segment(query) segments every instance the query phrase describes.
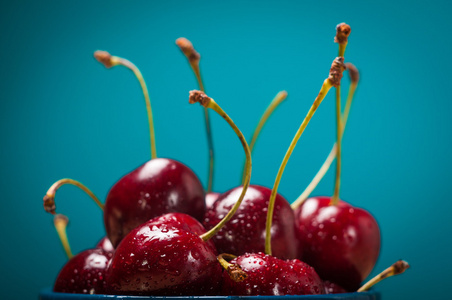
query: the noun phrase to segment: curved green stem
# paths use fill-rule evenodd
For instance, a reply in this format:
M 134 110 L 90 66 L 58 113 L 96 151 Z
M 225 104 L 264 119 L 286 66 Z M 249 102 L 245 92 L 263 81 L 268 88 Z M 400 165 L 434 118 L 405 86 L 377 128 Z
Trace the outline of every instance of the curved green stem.
M 58 189 L 62 186 L 66 184 L 70 184 L 76 186 L 81 189 L 90 196 L 99 207 L 103 210 L 104 206 L 91 190 L 81 183 L 75 180 L 67 178 L 59 180 L 52 185 L 48 190 L 46 194 L 43 199 L 44 201 L 44 209 L 48 212 L 54 214 L 56 209 L 55 200 L 55 194 Z
M 95 51 L 94 56 L 100 63 L 104 64 L 105 67 L 110 68 L 114 66 L 121 65 L 129 69 L 133 72 L 140 84 L 145 100 L 147 112 L 149 128 L 150 138 L 151 159 L 157 158 L 157 152 L 156 147 L 154 126 L 153 117 L 150 99 L 148 89 L 143 77 L 140 71 L 133 63 L 126 59 L 117 56 L 113 56 L 109 53 L 105 51 Z
M 371 279 L 365 284 L 356 291 L 359 292 L 364 292 L 369 290 L 370 288 L 384 279 L 388 278 L 392 276 L 401 274 L 405 272 L 410 266 L 406 261 L 400 260 L 399 260 L 391 266 L 383 271 L 382 272 Z
M 253 152 L 254 146 L 261 131 L 270 116 L 275 110 L 287 97 L 287 92 L 285 91 L 280 91 L 275 97 L 266 109 L 259 122 L 254 132 L 249 145 L 251 153 Z M 241 182 L 243 183 L 245 176 L 245 163 L 244 163 Z
M 283 173 L 289 159 L 298 141 L 305 129 L 315 112 L 318 107 L 321 103 L 333 85 L 328 77 L 323 83 L 319 93 L 307 114 L 300 126 L 287 151 L 282 162 L 277 174 L 272 190 L 267 213 L 266 228 L 265 253 L 271 255 L 271 234 L 272 220 L 274 208 L 274 204 L 276 197 L 279 184 Z
M 237 127 L 232 120 L 221 108 L 214 100 L 206 95 L 202 92 L 198 91 L 191 91 L 189 101 L 191 103 L 200 102 L 204 107 L 209 108 L 213 110 L 223 117 L 232 128 L 237 135 L 244 149 L 246 157 L 246 172 L 247 174 L 244 181 L 242 191 L 237 201 L 225 217 L 215 226 L 207 232 L 200 236 L 204 241 L 208 240 L 216 234 L 233 216 L 239 207 L 246 193 L 248 187 L 250 183 L 252 165 L 251 158 L 251 153 L 248 145 L 245 138 L 242 133 Z

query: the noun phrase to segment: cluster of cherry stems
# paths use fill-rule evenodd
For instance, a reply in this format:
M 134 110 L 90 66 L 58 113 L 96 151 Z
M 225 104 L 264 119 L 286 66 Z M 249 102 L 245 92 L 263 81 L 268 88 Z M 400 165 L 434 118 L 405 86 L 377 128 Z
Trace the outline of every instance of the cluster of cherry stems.
M 297 132 L 283 160 L 272 189 L 262 186 L 250 185 L 251 169 L 251 153 L 259 133 L 271 113 L 287 96 L 286 92 L 279 92 L 262 117 L 249 145 L 238 128 L 216 102 L 205 94 L 199 67 L 200 56 L 187 39 L 181 38 L 175 41 L 189 61 L 199 84 L 199 91 L 190 91 L 189 103 L 200 103 L 204 108 L 209 150 L 209 178 L 206 190 L 191 169 L 178 161 L 157 157 L 152 112 L 147 88 L 139 69 L 131 62 L 103 51 L 95 51 L 95 58 L 109 68 L 119 65 L 129 68 L 137 77 L 143 90 L 148 112 L 152 159 L 123 177 L 109 191 L 104 205 L 88 188 L 76 180 L 62 179 L 51 186 L 44 198 L 45 210 L 55 215 L 54 221 L 66 252 L 70 259 L 60 272 L 54 286 L 54 292 L 135 295 L 295 295 L 341 293 L 368 290 L 373 284 L 389 276 L 402 273 L 409 265 L 400 260 L 359 288 L 364 279 L 370 274 L 377 260 L 380 249 L 380 231 L 377 223 L 369 212 L 339 200 L 341 139 L 359 77 L 357 69 L 352 64 L 344 64 L 344 54 L 351 29 L 347 24 L 341 23 L 336 28 L 335 42 L 339 43 L 339 55 L 333 62 L 329 75 Z M 315 111 L 333 86 L 336 90 L 337 140 L 324 164 L 309 186 L 292 205 L 277 192 L 279 182 L 292 151 Z M 107 234 L 94 249 L 90 249 L 73 256 L 66 235 L 67 218 L 55 212 L 55 191 L 64 184 L 74 184 L 89 194 L 104 212 L 104 221 Z M 246 156 L 241 185 L 222 194 L 212 192 L 214 162 L 212 139 L 208 109 L 214 110 L 230 124 L 242 143 Z M 336 179 L 333 197 L 308 197 L 336 157 Z M 343 114 L 341 109 L 340 86 L 342 72 L 348 69 L 351 81 L 347 102 Z

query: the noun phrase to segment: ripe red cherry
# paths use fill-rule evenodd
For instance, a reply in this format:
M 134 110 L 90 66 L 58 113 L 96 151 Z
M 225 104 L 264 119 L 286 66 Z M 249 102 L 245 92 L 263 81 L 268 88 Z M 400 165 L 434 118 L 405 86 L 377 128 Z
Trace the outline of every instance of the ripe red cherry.
M 216 259 L 216 251 L 212 244 L 204 241 L 195 233 L 189 230 L 185 224 L 175 225 L 178 221 L 160 222 L 157 218 L 149 221 L 131 231 L 121 242 L 116 249 L 107 273 L 107 292 L 113 294 L 144 295 L 182 295 L 186 296 L 195 295 L 214 295 L 218 293 L 221 279 L 221 268 Z M 192 219 L 191 223 L 195 224 L 196 220 Z M 159 220 L 165 219 L 166 215 Z M 187 220 L 192 217 L 186 216 Z
M 248 189 L 241 205 L 236 213 L 229 222 L 212 239 L 219 253 L 231 253 L 235 255 L 241 255 L 247 253 L 252 253 L 263 252 L 265 247 L 265 236 L 267 211 L 271 190 L 265 187 L 256 185 L 250 185 Z M 294 214 L 288 202 L 283 197 L 278 194 L 276 198 L 272 229 L 272 253 L 275 257 L 288 259 L 297 257 L 299 249 L 297 242 Z M 242 187 L 237 187 L 221 195 L 213 205 L 213 207 L 207 210 L 204 220 L 204 225 L 208 230 L 218 223 L 234 204 L 242 190 Z
M 223 294 L 228 295 L 290 295 L 325 294 L 323 283 L 313 268 L 297 259 L 289 260 L 282 260 L 272 256 L 260 252 L 255 254 L 246 254 L 238 257 L 232 260 L 231 264 L 239 265 L 243 271 L 247 274 L 247 278 L 240 282 L 236 282 L 231 279 L 227 272 L 223 272 Z
M 107 266 L 112 256 L 112 252 L 107 252 L 101 249 L 89 249 L 78 254 L 71 258 L 61 270 L 56 280 L 54 287 L 54 292 L 69 293 L 75 293 L 88 294 L 92 293 L 97 294 L 104 294 L 106 291 L 105 277 Z
M 183 164 L 174 160 L 161 158 L 156 158 L 147 162 L 122 178 L 113 186 L 107 196 L 104 211 L 104 219 L 107 235 L 115 248 L 122 238 L 133 229 L 154 217 L 173 212 L 180 212 L 188 214 L 199 220 L 203 217 L 205 209 L 205 194 L 201 183 L 192 170 Z
M 380 248 L 380 231 L 377 223 L 371 214 L 360 208 L 356 208 L 345 202 L 341 201 L 336 205 L 330 205 L 331 197 L 308 198 L 300 207 L 295 210 L 296 223 L 300 233 L 300 244 L 303 249 L 302 260 L 315 268 L 320 277 L 338 284 L 349 291 L 356 291 L 359 287 L 361 282 L 369 275 L 377 260 Z

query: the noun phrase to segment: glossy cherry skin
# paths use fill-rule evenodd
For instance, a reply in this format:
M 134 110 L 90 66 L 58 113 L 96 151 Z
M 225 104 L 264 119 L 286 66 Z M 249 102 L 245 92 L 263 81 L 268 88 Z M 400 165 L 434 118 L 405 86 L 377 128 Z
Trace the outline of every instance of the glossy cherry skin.
M 98 242 L 95 248 L 99 248 L 105 250 L 103 251 L 112 252 L 114 251 L 114 248 L 111 242 L 108 238 L 109 237 L 104 237 Z
M 300 235 L 300 244 L 303 249 L 302 260 L 314 267 L 321 278 L 338 284 L 349 291 L 355 291 L 359 288 L 360 284 L 371 272 L 378 258 L 381 240 L 379 227 L 373 216 L 364 209 L 354 207 L 341 200 L 337 206 L 330 205 L 331 197 L 316 197 L 307 199 L 295 212 L 296 222 Z
M 205 211 L 205 197 L 204 190 L 200 181 L 190 168 L 179 162 L 170 159 L 158 158 L 149 161 L 123 177 L 112 187 L 107 196 L 104 211 L 104 221 L 107 235 L 115 248 L 124 236 L 133 229 L 154 217 L 173 212 L 180 212 L 188 214 L 201 221 Z
M 250 185 L 242 202 L 239 208 L 235 214 L 231 219 L 212 239 L 219 253 L 230 253 L 236 255 L 241 255 L 247 253 L 265 252 L 265 234 L 267 211 L 269 200 L 271 193 L 271 189 L 265 187 L 254 185 Z M 278 194 L 275 202 L 272 227 L 272 252 L 273 256 L 284 259 L 288 259 L 297 257 L 299 249 L 298 248 L 295 224 L 293 211 L 288 203 L 283 197 Z M 242 190 L 242 187 L 237 187 L 221 195 L 210 209 L 207 210 L 204 220 L 204 226 L 209 229 L 215 226 L 227 213 L 237 200 Z
M 79 253 L 73 257 L 67 262 L 58 275 L 53 289 L 55 292 L 88 294 L 92 293 L 97 294 L 105 294 L 106 290 L 106 284 L 105 282 L 107 266 L 112 256 L 112 253 L 99 249 L 90 249 Z
M 199 295 L 214 295 L 219 293 L 222 270 L 217 260 L 217 253 L 212 243 L 205 242 L 195 233 L 169 224 L 159 223 L 155 218 L 132 230 L 121 242 L 116 249 L 107 273 L 107 290 L 108 294 L 139 295 L 184 296 Z
M 261 253 L 247 254 L 238 257 L 230 262 L 234 264 L 238 264 L 241 268 L 248 276 L 245 280 L 238 282 L 232 281 L 226 271 L 223 274 L 223 294 L 228 295 L 260 295 L 264 296 L 273 295 L 291 295 L 324 294 L 325 290 L 322 281 L 313 268 L 297 259 L 289 260 L 283 260 Z

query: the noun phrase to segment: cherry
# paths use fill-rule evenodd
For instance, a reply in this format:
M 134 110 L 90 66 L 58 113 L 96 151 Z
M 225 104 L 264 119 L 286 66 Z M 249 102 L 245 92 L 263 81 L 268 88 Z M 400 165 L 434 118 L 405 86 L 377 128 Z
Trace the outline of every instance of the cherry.
M 107 275 L 107 291 L 111 294 L 146 295 L 214 295 L 218 293 L 221 276 L 221 269 L 216 260 L 216 251 L 211 243 L 207 243 L 197 234 L 191 231 L 182 223 L 170 222 L 166 224 L 156 219 L 152 219 L 131 231 L 121 242 L 117 247 Z M 186 215 L 186 219 L 192 218 Z
M 227 268 L 228 272 L 223 272 L 223 294 L 228 295 L 291 295 L 324 294 L 325 290 L 323 283 L 313 268 L 297 259 L 289 260 L 283 260 L 260 252 L 251 254 L 249 253 L 242 255 L 232 260 Z M 237 277 L 233 274 L 238 268 L 247 275 L 237 280 L 231 279 Z M 237 266 L 231 269 L 231 265 Z
M 262 186 L 252 185 L 248 189 L 242 203 L 237 212 L 228 224 L 225 225 L 212 239 L 220 253 L 233 253 L 237 255 L 241 255 L 247 253 L 255 253 L 264 251 L 265 243 L 266 217 L 271 191 L 270 189 Z M 272 236 L 272 241 L 273 255 L 277 257 L 286 259 L 297 257 L 299 248 L 297 242 L 295 223 L 293 212 L 288 201 L 278 194 L 276 198 L 276 208 L 273 215 Z M 204 226 L 208 229 L 216 225 L 230 209 L 235 202 L 238 196 L 242 191 L 242 187 L 238 187 L 228 191 L 220 196 L 210 209 L 207 209 L 204 220 Z
M 120 57 L 112 56 L 106 51 L 95 51 L 95 58 L 108 68 L 118 65 L 126 66 L 135 74 L 141 85 L 146 103 L 148 115 L 151 146 L 151 153 L 152 159 L 121 178 L 111 189 L 106 198 L 104 214 L 104 220 L 107 236 L 115 248 L 124 236 L 134 228 L 154 217 L 170 212 L 181 212 L 189 214 L 201 220 L 205 210 L 205 197 L 202 185 L 198 178 L 191 169 L 179 162 L 171 159 L 157 158 L 156 150 L 152 111 L 148 91 L 141 73 L 136 66 L 129 61 Z
M 107 252 L 101 249 L 88 249 L 74 256 L 67 262 L 58 275 L 53 289 L 55 292 L 68 293 L 95 294 L 104 294 L 106 290 L 106 284 L 105 279 L 107 266 L 112 256 L 112 252 Z
M 112 187 L 107 196 L 105 205 L 104 216 L 105 227 L 110 240 L 115 248 L 124 236 L 134 228 L 154 217 L 170 212 L 182 212 L 193 216 L 201 221 L 205 210 L 205 197 L 203 188 L 201 183 L 193 171 L 183 164 L 174 160 L 157 158 L 147 162 L 122 178 Z
M 296 222 L 300 233 L 300 243 L 303 249 L 302 259 L 314 267 L 322 278 L 334 282 L 349 291 L 355 291 L 372 270 L 378 257 L 380 248 L 380 231 L 377 223 L 371 214 L 366 211 L 339 200 L 341 164 L 341 143 L 343 128 L 341 113 L 340 82 L 336 85 L 336 117 L 337 121 L 336 166 L 336 178 L 333 196 L 311 198 L 302 203 L 295 211 Z M 344 55 L 347 37 L 350 32 L 349 26 L 345 24 L 338 24 L 336 40 L 339 44 L 339 54 Z
M 214 235 L 230 220 L 240 205 L 244 197 L 250 181 L 251 165 L 251 157 L 249 149 L 244 137 L 229 117 L 218 105 L 215 101 L 199 91 L 190 91 L 189 103 L 199 102 L 205 107 L 213 109 L 223 117 L 232 127 L 239 137 L 247 157 L 247 174 L 244 184 L 244 188 L 235 204 L 222 220 L 213 228 L 206 233 L 195 220 L 189 220 L 191 216 L 171 215 L 165 215 L 151 220 L 137 227 L 127 234 L 117 247 L 108 271 L 107 282 L 108 292 L 113 294 L 152 295 L 216 295 L 220 289 L 221 275 L 221 268 L 216 261 L 216 249 L 209 240 Z

